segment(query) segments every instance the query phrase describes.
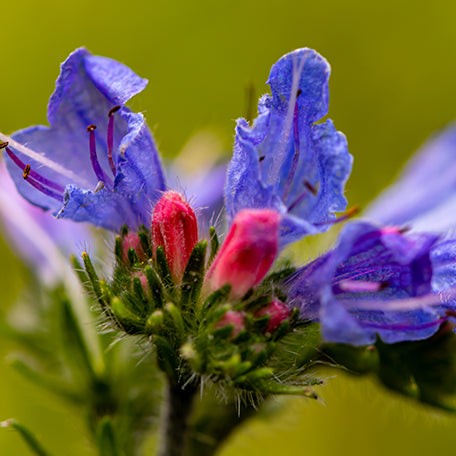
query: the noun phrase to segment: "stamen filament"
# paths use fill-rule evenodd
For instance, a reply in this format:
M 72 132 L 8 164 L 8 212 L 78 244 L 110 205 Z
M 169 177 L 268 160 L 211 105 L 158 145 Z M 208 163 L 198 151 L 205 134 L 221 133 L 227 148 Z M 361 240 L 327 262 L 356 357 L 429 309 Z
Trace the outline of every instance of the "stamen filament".
M 26 181 L 36 189 L 42 193 L 60 202 L 63 202 L 63 197 L 62 193 L 57 192 L 54 190 L 43 185 L 32 177 L 30 173 L 28 173 L 24 170 L 23 176 Z M 31 169 L 29 168 L 24 168 L 27 169 Z M 31 165 L 27 165 L 28 167 Z
M 99 162 L 97 157 L 96 146 L 96 140 L 95 133 L 96 125 L 90 125 L 87 127 L 87 131 L 89 134 L 89 143 L 90 157 L 93 169 L 98 180 L 104 182 L 106 186 L 112 186 L 112 181 L 103 170 Z
M 47 187 L 48 187 L 60 193 L 64 192 L 65 188 L 61 185 L 48 179 L 31 169 L 27 170 L 31 178 Z M 19 159 L 19 158 L 8 146 L 9 142 L 4 142 L 0 144 L 0 149 L 4 148 L 7 154 L 16 165 L 25 173 L 27 166 L 30 168 L 30 165 L 27 165 Z M 25 180 L 25 174 L 24 177 Z
M 108 157 L 108 161 L 112 172 L 115 177 L 116 174 L 116 168 L 113 159 L 112 154 L 113 150 L 114 132 L 114 113 L 120 109 L 119 104 L 110 110 L 108 115 L 107 140 Z
M 312 195 L 317 196 L 318 192 L 316 188 L 309 183 L 311 182 L 305 181 L 304 180 L 303 184 L 306 188 L 288 207 L 288 212 L 290 212 L 301 203 L 304 199 L 309 193 L 309 191 Z

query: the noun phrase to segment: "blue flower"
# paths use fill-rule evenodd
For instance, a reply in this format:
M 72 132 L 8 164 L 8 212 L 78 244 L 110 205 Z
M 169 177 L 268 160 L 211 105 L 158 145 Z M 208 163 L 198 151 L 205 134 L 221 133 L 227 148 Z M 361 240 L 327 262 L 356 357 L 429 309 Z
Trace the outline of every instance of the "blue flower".
M 348 151 L 344 135 L 336 131 L 331 120 L 318 124 L 314 123 L 325 117 L 328 110 L 328 80 L 331 67 L 316 51 L 305 48 L 296 50 L 284 56 L 273 66 L 267 83 L 271 86 L 272 96 L 266 95 L 261 98 L 259 104 L 259 114 L 252 127 L 242 118 L 237 123 L 234 154 L 228 170 L 225 193 L 227 215 L 230 223 L 242 208 L 271 208 L 282 214 L 281 245 L 295 241 L 309 234 L 313 234 L 327 230 L 335 216 L 334 212 L 344 211 L 347 203 L 344 194 L 344 186 L 351 170 L 352 158 Z
M 433 270 L 432 251 L 440 239 L 437 235 L 422 233 L 410 234 L 393 227 L 379 228 L 366 222 L 352 222 L 344 228 L 334 249 L 296 272 L 290 280 L 289 298 L 300 310 L 303 318 L 320 321 L 323 338 L 327 341 L 361 345 L 374 343 L 378 334 L 385 343 L 423 339 L 430 337 L 445 319 L 435 305 L 440 302 L 439 296 L 433 294 Z
M 133 228 L 142 223 L 148 225 L 153 204 L 165 188 L 164 178 L 155 144 L 142 115 L 131 112 L 124 104 L 133 96 L 143 90 L 148 81 L 139 77 L 124 65 L 107 58 L 92 55 L 82 48 L 72 53 L 62 65 L 54 94 L 50 98 L 48 109 L 48 120 L 51 127 L 35 126 L 17 132 L 13 135 L 5 153 L 8 169 L 21 195 L 33 204 L 53 213 L 56 217 L 88 222 L 112 230 L 118 230 L 124 223 Z

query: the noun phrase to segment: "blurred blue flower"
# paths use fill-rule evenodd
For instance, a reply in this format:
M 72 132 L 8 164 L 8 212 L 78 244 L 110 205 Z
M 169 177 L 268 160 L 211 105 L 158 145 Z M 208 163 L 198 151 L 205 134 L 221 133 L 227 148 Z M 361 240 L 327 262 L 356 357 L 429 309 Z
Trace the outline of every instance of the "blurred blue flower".
M 0 162 L 0 216 L 10 249 L 24 261 L 36 275 L 48 286 L 53 286 L 67 279 L 68 273 L 67 259 L 70 255 L 79 253 L 85 244 L 91 242 L 92 236 L 88 226 L 84 224 L 76 223 L 69 220 L 56 220 L 40 208 L 32 205 L 19 195 L 7 171 L 3 162 Z
M 51 127 L 35 126 L 14 133 L 5 154 L 8 169 L 20 193 L 31 203 L 47 210 L 51 210 L 56 217 L 88 222 L 112 230 L 118 230 L 124 223 L 133 228 L 141 223 L 148 225 L 152 206 L 165 188 L 164 177 L 155 143 L 142 115 L 131 112 L 124 104 L 133 96 L 141 91 L 147 83 L 125 66 L 111 59 L 92 55 L 82 48 L 72 53 L 62 65 L 54 94 L 50 98 L 48 109 L 48 120 Z M 30 169 L 25 170 L 26 163 Z
M 239 119 L 237 123 L 234 154 L 228 170 L 225 194 L 227 214 L 230 224 L 237 212 L 244 208 L 273 208 L 282 215 L 281 246 L 309 235 L 327 230 L 335 218 L 334 212 L 344 211 L 347 203 L 343 193 L 345 183 L 351 171 L 352 157 L 348 152 L 346 140 L 343 134 L 336 131 L 331 120 L 318 124 L 314 123 L 325 117 L 328 110 L 328 83 L 330 68 L 326 60 L 313 50 L 305 48 L 296 50 L 284 56 L 273 66 L 267 83 L 271 86 L 272 96 L 266 95 L 261 98 L 259 104 L 259 114 L 251 128 L 245 119 Z

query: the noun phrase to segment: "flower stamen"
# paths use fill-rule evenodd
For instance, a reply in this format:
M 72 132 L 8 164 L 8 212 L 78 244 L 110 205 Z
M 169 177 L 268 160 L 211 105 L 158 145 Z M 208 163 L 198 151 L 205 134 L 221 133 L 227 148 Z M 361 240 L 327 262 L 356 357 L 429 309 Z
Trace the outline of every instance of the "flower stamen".
M 306 189 L 288 206 L 288 212 L 290 212 L 300 204 L 309 193 L 309 191 L 312 195 L 317 196 L 319 190 L 308 181 L 306 180 L 302 182 Z
M 4 149 L 13 162 L 23 173 L 23 177 L 28 183 L 41 192 L 59 201 L 63 200 L 62 194 L 64 193 L 65 188 L 61 185 L 46 178 L 32 169 L 31 168 L 30 164 L 26 164 L 8 147 L 9 143 L 3 141 L 0 145 L 0 149 Z
M 101 166 L 98 160 L 96 149 L 96 140 L 95 135 L 96 125 L 92 125 L 87 126 L 87 131 L 89 134 L 89 143 L 90 157 L 93 169 L 98 180 L 103 182 L 106 186 L 112 188 L 113 184 L 111 180 L 104 171 Z
M 108 116 L 107 138 L 108 160 L 111 170 L 114 176 L 116 175 L 116 168 L 113 159 L 112 154 L 113 150 L 114 132 L 114 118 L 113 114 L 120 110 L 120 104 L 110 109 Z

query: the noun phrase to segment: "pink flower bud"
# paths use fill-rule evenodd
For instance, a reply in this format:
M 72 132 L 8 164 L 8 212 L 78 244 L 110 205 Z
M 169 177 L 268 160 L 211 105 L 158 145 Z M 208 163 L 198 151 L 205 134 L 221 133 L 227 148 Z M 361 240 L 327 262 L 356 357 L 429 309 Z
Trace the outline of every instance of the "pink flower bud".
M 150 298 L 150 289 L 148 283 L 147 278 L 143 272 L 136 272 L 134 275 L 134 276 L 139 278 L 143 289 L 147 297 Z
M 215 328 L 219 329 L 225 327 L 229 325 L 233 325 L 234 326 L 233 330 L 230 335 L 230 338 L 233 339 L 238 336 L 241 331 L 245 329 L 244 318 L 244 314 L 240 312 L 228 310 L 220 320 L 216 323 Z
M 287 320 L 290 314 L 290 309 L 283 303 L 278 300 L 274 300 L 266 306 L 255 312 L 254 317 L 261 317 L 266 315 L 270 315 L 270 319 L 264 331 L 266 333 L 274 333 L 282 323 L 283 321 Z
M 278 252 L 279 228 L 280 215 L 274 211 L 266 210 L 245 209 L 237 214 L 226 239 L 211 268 L 208 273 L 207 279 L 214 290 L 226 284 L 232 284 L 231 295 L 237 298 L 241 297 L 251 288 L 260 282 L 269 270 Z
M 130 248 L 133 248 L 137 255 L 140 260 L 143 261 L 145 260 L 145 254 L 140 241 L 138 234 L 133 232 L 129 232 L 121 238 L 122 254 L 122 258 L 125 263 L 128 263 L 128 252 Z
M 152 244 L 155 253 L 158 246 L 163 246 L 166 258 L 172 274 L 175 280 L 180 280 L 182 276 L 191 253 L 198 240 L 198 233 L 197 220 L 194 212 L 188 203 L 187 204 L 179 193 L 172 191 L 167 191 L 156 205 L 153 213 L 152 226 Z

